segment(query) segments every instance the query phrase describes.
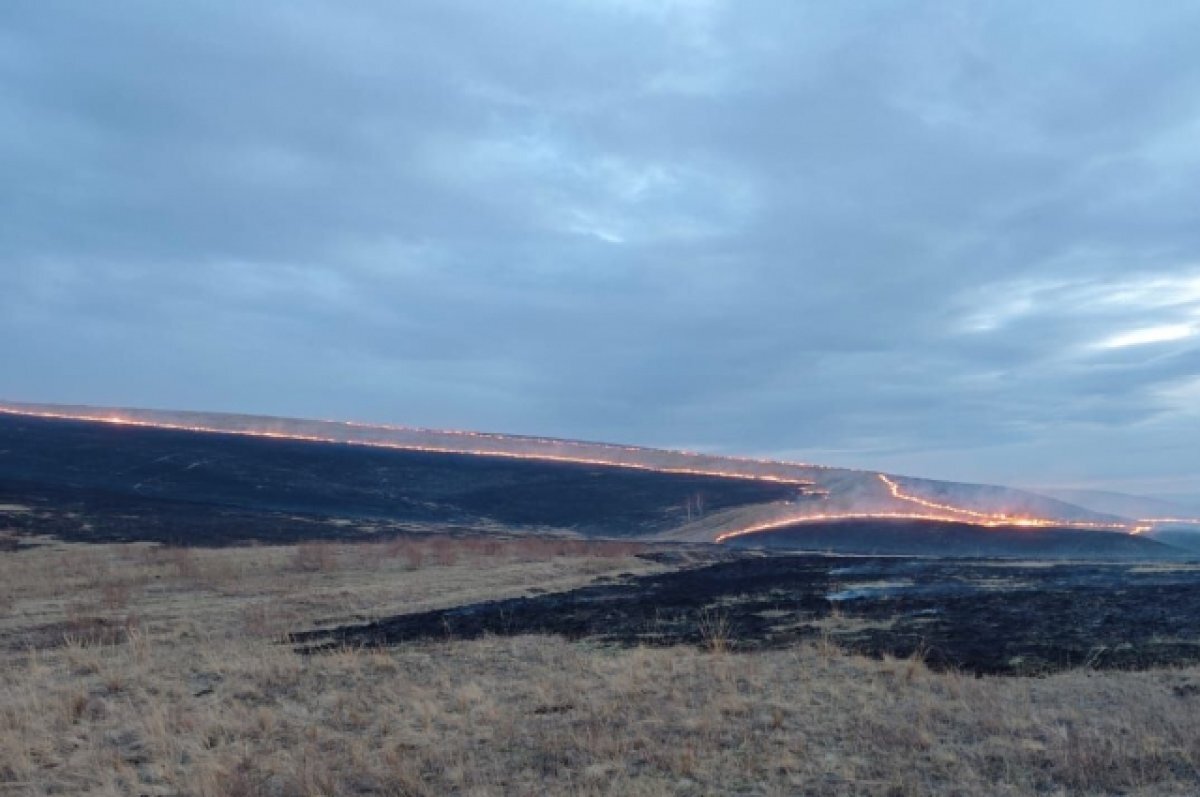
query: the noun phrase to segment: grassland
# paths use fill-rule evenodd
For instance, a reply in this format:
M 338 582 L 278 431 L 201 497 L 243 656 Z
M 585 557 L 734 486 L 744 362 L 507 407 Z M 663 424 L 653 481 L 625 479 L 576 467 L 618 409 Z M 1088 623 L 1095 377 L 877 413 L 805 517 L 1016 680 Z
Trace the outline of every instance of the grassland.
M 1132 672 L 1077 670 L 1041 678 L 980 678 L 928 669 L 920 658 L 875 660 L 845 654 L 836 644 L 842 618 L 831 616 L 819 641 L 784 650 L 735 655 L 719 613 L 707 616 L 702 647 L 610 648 L 537 636 L 432 641 L 385 650 L 348 649 L 317 656 L 299 656 L 286 641 L 289 632 L 544 590 L 565 590 L 604 577 L 661 570 L 627 543 L 461 540 L 188 550 L 147 545 L 75 546 L 54 543 L 0 553 L 0 794 L 190 795 L 679 794 L 863 794 L 868 795 L 1193 794 L 1200 790 L 1200 668 Z

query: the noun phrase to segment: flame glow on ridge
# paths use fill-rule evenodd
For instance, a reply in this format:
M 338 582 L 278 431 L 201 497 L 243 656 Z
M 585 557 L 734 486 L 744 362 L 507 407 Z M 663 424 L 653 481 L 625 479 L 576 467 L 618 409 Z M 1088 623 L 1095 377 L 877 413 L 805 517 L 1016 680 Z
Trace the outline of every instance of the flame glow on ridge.
M 1009 527 L 1085 529 L 1122 532 L 1137 535 L 1149 530 L 1157 523 L 1183 520 L 1179 519 L 1146 519 L 1131 523 L 1081 521 L 1010 515 L 1003 513 L 989 513 L 937 502 L 904 492 L 898 483 L 881 472 L 877 477 L 887 488 L 892 498 L 934 511 L 930 512 L 856 512 L 808 514 L 774 520 L 722 533 L 714 539 L 718 543 L 748 535 L 776 530 L 800 524 L 857 520 L 913 520 L 963 523 L 988 528 Z
M 349 445 L 428 453 L 440 453 L 599 466 L 680 475 L 707 476 L 792 485 L 807 489 L 816 486 L 811 479 L 702 466 L 692 467 L 661 465 L 595 456 L 518 451 L 462 445 L 434 445 L 411 442 L 351 439 L 294 432 L 187 424 L 168 421 L 133 418 L 110 412 L 74 413 L 0 407 L 0 414 L 59 420 L 82 421 L 167 430 Z M 630 453 L 655 453 L 654 449 L 602 444 L 595 444 L 530 437 L 512 437 L 490 433 L 432 430 L 396 426 L 374 425 L 349 422 L 319 421 L 363 429 L 428 433 L 482 440 L 521 442 L 593 449 L 604 449 Z M 732 458 L 720 456 L 720 460 L 772 466 L 786 466 L 795 464 L 745 458 Z M 703 454 L 681 451 L 663 452 L 691 458 L 704 458 Z
M 986 513 L 934 502 L 904 492 L 896 482 L 883 474 L 878 474 L 879 479 L 887 486 L 892 496 L 900 500 L 915 503 L 922 506 L 965 516 L 986 526 L 1051 527 L 1068 527 L 1072 528 L 1117 531 L 1124 531 L 1134 534 L 1149 530 L 1151 521 L 1140 520 L 1135 523 L 1099 522 L 1032 517 L 1002 513 Z
M 826 470 L 829 466 L 674 450 L 668 451 L 635 446 L 458 430 L 433 430 L 414 427 L 344 421 L 316 421 L 352 429 L 431 434 L 474 441 L 490 441 L 581 449 L 579 455 L 537 451 L 518 451 L 474 445 L 439 445 L 401 441 L 358 439 L 264 429 L 213 426 L 131 417 L 107 409 L 74 412 L 0 406 L 0 414 L 202 433 L 348 445 L 428 453 L 437 453 L 598 466 L 669 474 L 720 477 L 792 485 L 803 489 L 808 497 L 828 497 L 828 492 L 817 487 L 811 479 L 719 467 L 712 462 L 783 468 L 792 467 Z M 1135 536 L 1162 524 L 1178 523 L 1200 526 L 1200 518 L 1146 518 L 1131 522 L 1099 522 L 1034 517 L 986 512 L 931 500 L 904 491 L 896 481 L 881 472 L 876 474 L 893 499 L 920 507 L 920 511 L 854 511 L 805 514 L 763 522 L 718 534 L 716 542 L 801 524 L 853 520 L 910 520 L 958 522 L 984 527 L 1068 528 L 1126 532 Z M 617 459 L 619 454 L 661 454 L 699 460 L 694 468 Z M 615 452 L 611 459 L 596 452 Z

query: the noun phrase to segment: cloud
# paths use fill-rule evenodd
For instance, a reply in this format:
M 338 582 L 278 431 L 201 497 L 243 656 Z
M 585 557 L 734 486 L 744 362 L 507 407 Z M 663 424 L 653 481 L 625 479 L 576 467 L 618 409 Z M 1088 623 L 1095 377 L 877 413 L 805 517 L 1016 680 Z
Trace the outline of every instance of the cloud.
M 1151 480 L 1166 493 L 1200 489 L 1190 455 L 1200 440 L 1189 401 L 1200 366 L 1200 228 L 1195 223 L 1200 164 L 1189 144 L 1200 121 L 1200 60 L 1191 41 L 1197 14 L 1182 7 L 1077 2 L 1029 9 L 870 4 L 572 2 L 392 4 L 124 3 L 119 9 L 19 0 L 0 8 L 0 318 L 3 391 L 11 398 L 259 411 L 513 431 L 779 455 L 993 481 L 1126 484 Z
M 1190 324 L 1168 324 L 1129 330 L 1112 336 L 1101 341 L 1098 345 L 1102 348 L 1121 348 L 1179 341 L 1192 337 L 1197 333 L 1197 327 Z

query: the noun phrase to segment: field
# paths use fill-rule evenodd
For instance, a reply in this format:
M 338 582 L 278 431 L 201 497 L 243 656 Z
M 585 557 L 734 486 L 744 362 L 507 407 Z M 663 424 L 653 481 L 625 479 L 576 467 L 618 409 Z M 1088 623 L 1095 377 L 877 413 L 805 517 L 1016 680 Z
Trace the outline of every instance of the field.
M 386 531 L 459 528 L 473 530 L 641 537 L 686 523 L 689 504 L 701 497 L 707 512 L 796 498 L 799 488 L 777 483 L 556 462 L 389 449 L 12 416 L 0 413 L 0 502 L 30 505 L 31 514 L 7 518 L 8 525 L 71 540 L 121 542 L 144 540 L 196 545 L 222 545 L 243 541 L 292 542 L 319 537 L 368 539 Z M 323 523 L 331 517 L 339 522 L 334 528 Z
M 459 638 L 526 633 L 547 633 L 608 644 L 641 645 L 704 644 L 704 625 L 718 622 L 726 629 L 727 647 L 738 652 L 789 648 L 818 638 L 841 620 L 836 641 L 846 650 L 878 656 L 919 656 L 935 667 L 977 674 L 1039 675 L 1075 667 L 1138 668 L 1200 663 L 1200 568 L 1192 564 L 1083 563 L 806 555 L 766 555 L 693 549 L 689 567 L 593 584 L 564 592 L 478 602 L 298 634 L 296 640 L 316 648 L 387 645 L 444 638 L 448 632 Z M 666 563 L 677 559 L 671 551 L 646 554 Z
M 0 418 L 0 797 L 60 794 L 264 797 L 335 795 L 682 794 L 813 795 L 1200 794 L 1200 568 L 1186 549 L 1127 534 L 872 518 L 801 524 L 715 546 L 717 532 L 870 491 L 887 493 L 875 474 L 819 471 L 822 485 L 573 462 L 404 450 L 5 415 Z M 513 438 L 505 446 L 548 445 L 609 455 L 611 446 Z M 977 486 L 968 492 L 981 502 L 1008 500 L 1012 491 Z M 629 457 L 691 456 L 621 449 Z M 928 484 L 931 496 L 966 487 Z
M 691 644 L 617 644 L 519 632 L 459 639 L 451 626 L 443 636 L 379 648 L 346 646 L 310 656 L 298 652 L 288 635 L 297 630 L 359 625 L 397 614 L 440 610 L 496 599 L 546 596 L 598 584 L 626 584 L 684 569 L 727 566 L 698 550 L 665 555 L 628 542 L 403 538 L 373 543 L 186 549 L 140 544 L 82 546 L 47 541 L 0 554 L 0 792 L 7 794 L 305 795 L 536 794 L 1190 794 L 1200 781 L 1200 669 L 1098 670 L 1103 661 L 1039 677 L 979 676 L 929 665 L 920 652 L 904 658 L 853 655 L 839 642 L 873 621 L 834 610 L 817 622 L 819 633 L 788 645 L 742 653 L 735 624 L 718 607 L 697 614 Z

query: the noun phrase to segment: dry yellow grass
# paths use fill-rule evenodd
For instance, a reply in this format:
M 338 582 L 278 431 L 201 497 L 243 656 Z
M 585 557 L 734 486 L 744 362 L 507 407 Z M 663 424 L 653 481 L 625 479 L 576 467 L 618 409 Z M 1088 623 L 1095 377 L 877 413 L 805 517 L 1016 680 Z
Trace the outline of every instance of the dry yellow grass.
M 500 550 L 469 550 L 412 568 L 404 556 L 373 545 L 307 549 L 267 548 L 177 553 L 138 546 L 45 549 L 0 555 L 0 595 L 8 599 L 0 634 L 0 794 L 192 795 L 655 794 L 1193 794 L 1200 791 L 1200 669 L 1138 673 L 1069 673 L 1041 679 L 983 679 L 929 672 L 919 660 L 877 661 L 845 655 L 829 644 L 749 655 L 724 653 L 719 615 L 709 615 L 709 649 L 609 649 L 539 637 L 429 643 L 380 652 L 353 650 L 304 658 L 276 641 L 289 629 L 543 589 L 565 589 L 603 574 L 656 567 L 628 556 L 528 556 Z
M 156 638 L 190 635 L 229 637 L 249 635 L 277 639 L 297 628 L 356 622 L 399 613 L 441 608 L 481 600 L 574 588 L 600 575 L 621 572 L 648 572 L 659 567 L 632 555 L 639 548 L 621 543 L 592 545 L 575 541 L 489 541 L 466 539 L 338 545 L 328 543 L 219 549 L 164 548 L 148 544 L 88 546 L 51 543 L 14 553 L 0 554 L 0 609 L 9 607 L 0 617 L 0 664 L 5 653 L 72 635 L 132 624 Z

